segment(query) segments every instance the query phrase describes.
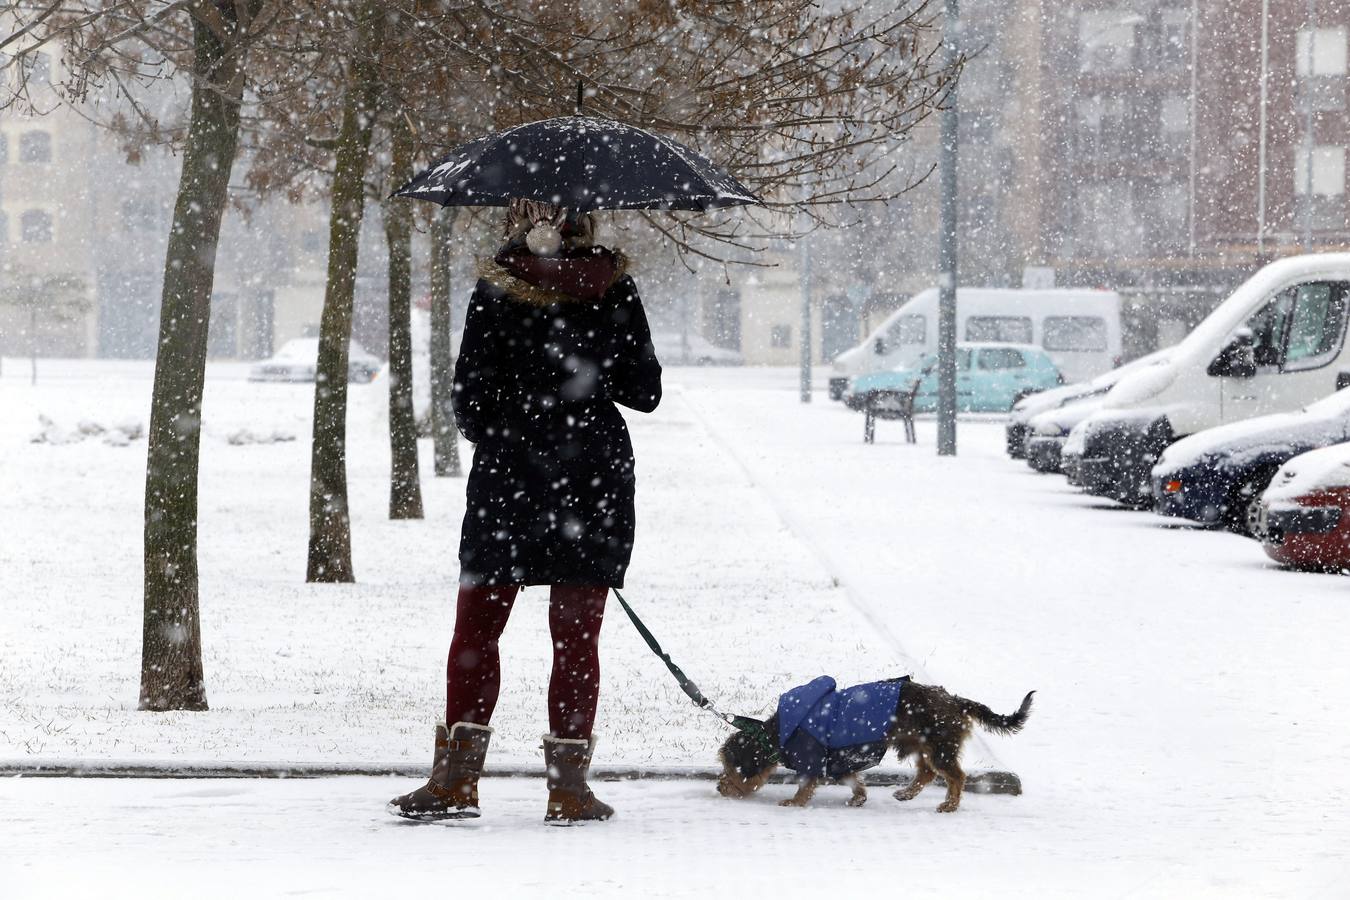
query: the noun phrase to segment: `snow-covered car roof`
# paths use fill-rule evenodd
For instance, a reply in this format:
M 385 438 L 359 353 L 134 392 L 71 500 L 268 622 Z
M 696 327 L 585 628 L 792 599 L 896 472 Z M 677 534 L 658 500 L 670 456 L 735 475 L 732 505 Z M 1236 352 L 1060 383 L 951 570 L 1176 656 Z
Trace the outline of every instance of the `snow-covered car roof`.
M 1288 461 L 1275 476 L 1262 497 L 1267 504 L 1295 503 L 1299 497 L 1319 491 L 1350 487 L 1350 444 L 1339 444 L 1304 453 Z
M 1049 409 L 1031 417 L 1028 422 L 1028 428 L 1033 434 L 1052 435 L 1067 434 L 1079 423 L 1101 407 L 1103 392 L 1096 392 L 1055 408 Z
M 315 337 L 289 339 L 279 348 L 271 358 L 276 361 L 312 363 L 317 361 L 319 349 L 319 338 Z M 353 339 L 349 343 L 349 360 L 363 361 L 377 364 L 378 360 Z
M 1204 457 L 1220 454 L 1240 462 L 1243 455 L 1290 444 L 1295 441 L 1324 444 L 1342 440 L 1350 431 L 1350 388 L 1337 392 L 1298 411 L 1272 414 L 1217 426 L 1186 437 L 1169 446 L 1153 468 L 1156 473 L 1172 472 L 1200 463 Z
M 1170 346 L 1130 361 L 1084 382 L 1078 382 L 1029 395 L 1014 405 L 1012 417 L 1015 421 L 1029 421 L 1032 417 L 1057 406 L 1066 406 L 1090 396 L 1102 394 L 1127 374 L 1145 367 L 1164 363 L 1170 358 Z

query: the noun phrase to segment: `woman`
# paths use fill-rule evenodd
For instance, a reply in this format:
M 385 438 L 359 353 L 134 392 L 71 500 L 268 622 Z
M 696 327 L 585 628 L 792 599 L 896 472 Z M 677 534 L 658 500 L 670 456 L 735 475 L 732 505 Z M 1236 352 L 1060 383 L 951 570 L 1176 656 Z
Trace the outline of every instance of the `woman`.
M 477 785 L 491 733 L 490 720 L 499 690 L 498 641 L 521 586 L 550 584 L 549 622 L 555 649 L 548 695 L 549 733 L 544 739 L 549 794 L 545 821 L 557 823 L 607 819 L 614 810 L 594 797 L 587 784 L 599 683 L 598 640 L 608 588 L 622 586 L 634 539 L 634 456 L 626 425 L 615 403 L 648 413 L 660 403 L 660 370 L 639 296 L 621 254 L 593 245 L 594 219 L 537 202 L 517 200 L 508 209 L 503 250 L 480 265 L 480 277 L 468 309 L 454 385 L 454 411 L 458 427 L 476 447 L 460 544 L 461 579 L 448 665 L 446 723 L 437 727 L 432 776 L 424 787 L 391 801 L 390 812 L 408 818 L 430 820 L 478 817 Z

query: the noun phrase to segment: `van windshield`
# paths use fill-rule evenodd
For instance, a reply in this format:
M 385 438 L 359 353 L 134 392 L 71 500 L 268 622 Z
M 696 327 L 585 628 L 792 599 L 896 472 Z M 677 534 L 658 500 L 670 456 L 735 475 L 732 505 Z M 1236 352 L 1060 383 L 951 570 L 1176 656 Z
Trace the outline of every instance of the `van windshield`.
M 886 328 L 883 338 L 887 347 L 894 348 L 904 345 L 923 345 L 926 341 L 926 321 L 925 316 L 918 314 L 907 314 L 900 317 Z

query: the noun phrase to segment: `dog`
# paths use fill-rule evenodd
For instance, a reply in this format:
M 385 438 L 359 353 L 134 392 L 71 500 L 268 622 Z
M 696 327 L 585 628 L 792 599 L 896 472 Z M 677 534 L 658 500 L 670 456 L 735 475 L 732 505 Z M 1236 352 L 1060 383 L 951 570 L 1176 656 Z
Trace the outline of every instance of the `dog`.
M 877 764 L 886 751 L 893 748 L 901 761 L 914 756 L 917 772 L 911 783 L 892 794 L 899 802 L 913 799 L 940 774 L 946 782 L 946 797 L 936 810 L 947 814 L 958 810 L 966 777 L 958 761 L 964 743 L 976 723 L 990 732 L 1009 735 L 1020 731 L 1029 716 L 1034 691 L 1027 693 L 1016 713 L 999 716 L 983 704 L 951 694 L 941 687 L 917 684 L 904 677 L 848 690 L 879 688 L 900 693 L 893 712 L 879 724 L 885 738 L 864 746 L 866 758 L 833 758 L 828 773 L 823 765 L 798 772 L 803 777 L 794 796 L 781 802 L 780 806 L 805 807 L 819 784 L 829 776 L 852 784 L 852 794 L 847 804 L 857 808 L 866 802 L 867 794 L 860 770 Z M 740 799 L 759 791 L 780 765 L 790 765 L 793 755 L 786 750 L 780 730 L 781 716 L 795 714 L 783 704 L 792 696 L 819 684 L 833 692 L 834 681 L 825 677 L 781 696 L 776 713 L 764 723 L 764 734 L 741 730 L 730 736 L 718 751 L 723 770 L 716 787 L 723 796 Z M 810 697 L 822 696 L 818 689 Z

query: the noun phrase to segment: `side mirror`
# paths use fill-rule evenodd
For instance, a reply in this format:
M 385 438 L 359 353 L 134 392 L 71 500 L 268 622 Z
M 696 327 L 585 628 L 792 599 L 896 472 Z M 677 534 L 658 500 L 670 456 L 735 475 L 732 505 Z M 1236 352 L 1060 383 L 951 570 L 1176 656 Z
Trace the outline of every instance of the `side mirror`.
M 875 355 L 882 356 L 886 354 L 887 349 L 885 340 L 882 336 L 875 339 L 873 349 Z
M 1336 390 L 1338 391 L 1350 386 L 1350 371 L 1342 371 L 1337 373 L 1336 382 Z
M 1209 375 L 1216 376 L 1242 378 L 1252 378 L 1258 373 L 1255 357 L 1255 341 L 1250 329 L 1239 329 L 1211 363 L 1207 370 Z

